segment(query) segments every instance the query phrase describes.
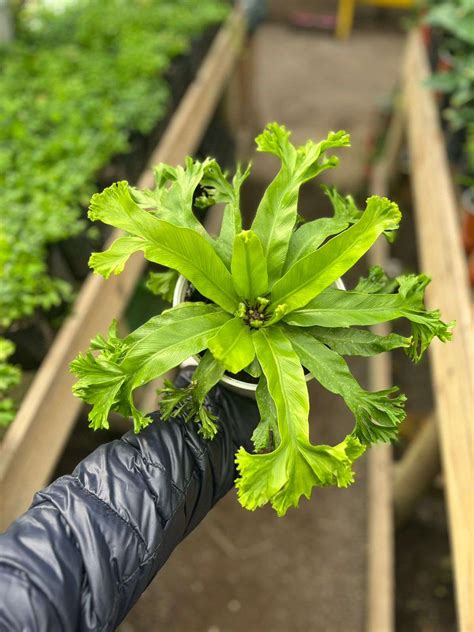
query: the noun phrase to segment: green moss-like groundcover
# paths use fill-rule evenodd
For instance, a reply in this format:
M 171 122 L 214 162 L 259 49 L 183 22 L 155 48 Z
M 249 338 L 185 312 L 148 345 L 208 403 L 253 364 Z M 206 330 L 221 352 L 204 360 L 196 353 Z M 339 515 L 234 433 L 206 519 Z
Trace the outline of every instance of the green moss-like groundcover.
M 86 227 L 81 215 L 81 205 L 85 205 L 94 191 L 96 175 L 116 154 L 127 151 L 131 131 L 146 133 L 166 114 L 170 93 L 164 75 L 173 58 L 189 49 L 191 40 L 209 26 L 223 20 L 229 9 L 224 0 L 204 0 L 198 3 L 188 0 L 77 0 L 60 12 L 37 7 L 20 15 L 15 41 L 0 52 L 0 204 L 2 219 L 0 227 L 0 327 L 5 331 L 16 321 L 29 317 L 39 308 L 46 309 L 61 302 L 71 291 L 65 281 L 49 276 L 46 259 L 49 245 L 75 235 Z M 3 415 L 4 423 L 12 417 Z M 0 396 L 4 387 L 0 380 Z

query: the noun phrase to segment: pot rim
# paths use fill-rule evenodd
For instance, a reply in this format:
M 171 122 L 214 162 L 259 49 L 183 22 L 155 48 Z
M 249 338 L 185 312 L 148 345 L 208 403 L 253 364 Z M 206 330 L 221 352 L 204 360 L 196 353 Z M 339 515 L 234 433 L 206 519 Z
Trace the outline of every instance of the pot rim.
M 224 374 L 220 381 L 225 384 L 234 389 L 238 389 L 243 391 L 255 393 L 258 384 L 243 381 L 230 376 L 228 374 Z M 173 307 L 181 303 L 185 302 L 185 295 L 189 282 L 183 275 L 179 275 L 173 294 Z M 182 366 L 197 366 L 199 363 L 199 358 L 194 355 L 182 363 Z M 345 286 L 341 278 L 338 278 L 334 284 L 338 289 L 345 290 Z M 307 382 L 313 378 L 310 372 L 305 376 Z

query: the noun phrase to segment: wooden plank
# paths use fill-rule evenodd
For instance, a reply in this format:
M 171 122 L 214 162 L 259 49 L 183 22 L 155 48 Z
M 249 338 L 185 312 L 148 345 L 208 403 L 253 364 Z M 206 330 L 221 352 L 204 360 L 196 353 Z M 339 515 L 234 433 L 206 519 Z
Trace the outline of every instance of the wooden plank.
M 371 448 L 368 454 L 368 569 L 367 592 L 367 632 L 392 632 L 395 628 L 394 526 L 393 515 L 393 474 L 392 449 L 390 444 L 380 444 Z M 391 172 L 401 137 L 400 120 L 398 114 L 393 120 L 386 139 L 384 155 L 381 161 L 374 167 L 370 183 L 370 194 L 385 196 L 388 192 L 388 177 Z M 369 382 L 370 390 L 383 390 L 392 386 L 392 375 L 390 353 L 375 356 L 369 360 Z M 384 238 L 380 238 L 369 253 L 370 265 L 380 265 L 384 267 L 388 258 L 388 245 Z M 380 335 L 387 335 L 390 331 L 389 325 L 384 323 L 371 328 Z
M 392 459 L 391 446 L 387 444 L 381 444 L 371 448 L 368 457 L 368 494 L 369 502 L 368 525 L 368 581 L 367 604 L 367 632 L 391 632 L 395 629 L 394 612 L 395 592 L 394 569 L 394 552 L 392 502 Z M 378 375 L 379 367 L 373 364 L 371 372 L 374 378 Z M 370 389 L 379 389 L 384 387 L 373 382 Z
M 259 118 L 256 106 L 255 88 L 256 38 L 253 34 L 247 39 L 246 44 L 234 73 L 228 86 L 223 104 L 223 110 L 226 122 L 234 131 L 236 138 L 236 154 L 241 161 L 248 161 L 252 156 L 254 149 L 254 139 L 260 131 L 258 122 Z
M 74 304 L 72 314 L 66 321 L 57 336 L 18 412 L 17 417 L 5 435 L 0 462 L 1 493 L 3 504 L 0 523 L 3 528 L 28 507 L 35 491 L 48 481 L 82 404 L 70 391 L 74 380 L 69 371 L 69 364 L 78 352 L 87 348 L 91 337 L 98 332 L 105 333 L 112 318 L 119 318 L 125 307 L 145 264 L 142 253 L 137 253 L 129 261 L 123 274 L 106 280 L 92 274 L 86 279 Z M 141 188 L 153 186 L 152 166 L 162 160 L 174 164 L 182 162 L 185 156 L 195 151 L 203 135 L 236 61 L 245 34 L 245 23 L 241 10 L 235 9 L 216 37 L 195 79 L 189 87 L 138 184 Z M 121 233 L 114 232 L 111 241 Z
M 452 550 L 453 554 L 458 618 L 461 632 L 474 631 L 474 586 L 473 581 L 474 563 L 473 510 L 474 472 L 473 403 L 473 349 L 470 292 L 465 258 L 460 246 L 460 237 L 455 197 L 435 100 L 425 84 L 430 70 L 419 32 L 413 32 L 409 38 L 404 67 L 404 85 L 412 177 L 417 224 L 417 234 L 422 269 L 434 279 L 427 290 L 427 307 L 440 309 L 445 320 L 457 320 L 453 340 L 444 345 L 436 340 L 430 349 L 431 366 L 436 403 L 443 469 L 446 487 Z
M 434 479 L 440 470 L 440 462 L 438 432 L 435 414 L 431 413 L 408 446 L 402 457 L 396 464 L 394 472 L 394 510 L 396 526 L 400 527 L 409 519 L 419 501 L 431 487 Z
M 402 105 L 402 97 L 398 95 L 394 103 L 392 115 L 385 139 L 382 158 L 374 167 L 371 181 L 372 185 L 370 193 L 382 196 L 388 196 L 390 184 L 396 170 L 397 162 L 402 144 L 404 135 L 404 113 Z M 382 251 L 376 254 L 380 257 L 388 257 L 388 248 Z

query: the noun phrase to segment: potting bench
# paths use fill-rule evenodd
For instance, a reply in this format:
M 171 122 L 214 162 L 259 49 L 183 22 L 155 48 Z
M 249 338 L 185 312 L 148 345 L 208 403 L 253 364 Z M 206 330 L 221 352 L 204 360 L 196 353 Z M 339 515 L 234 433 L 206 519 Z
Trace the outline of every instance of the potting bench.
M 90 338 L 98 332 L 105 333 L 112 318 L 121 318 L 146 263 L 141 252 L 131 257 L 123 274 L 105 281 L 102 277 L 90 274 L 84 283 L 74 303 L 71 316 L 64 323 L 25 396 L 15 419 L 6 433 L 1 450 L 0 471 L 2 504 L 1 527 L 5 528 L 11 521 L 28 508 L 34 493 L 48 482 L 82 405 L 81 401 L 72 395 L 71 388 L 75 380 L 69 370 L 70 361 L 89 345 Z M 139 188 L 152 187 L 154 183 L 152 167 L 160 162 L 175 164 L 182 163 L 185 157 L 196 150 L 233 73 L 241 53 L 246 31 L 245 16 L 237 6 L 218 32 L 196 76 L 183 97 L 138 183 Z M 115 231 L 110 238 L 109 243 L 118 237 Z

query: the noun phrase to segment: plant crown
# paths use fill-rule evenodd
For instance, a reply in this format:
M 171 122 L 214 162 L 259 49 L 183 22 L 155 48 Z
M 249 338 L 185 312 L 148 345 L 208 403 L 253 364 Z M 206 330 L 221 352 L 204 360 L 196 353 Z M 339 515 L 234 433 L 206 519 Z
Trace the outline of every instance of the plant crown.
M 280 516 L 318 485 L 348 486 L 354 479 L 352 464 L 371 443 L 393 440 L 404 417 L 404 397 L 396 387 L 378 392 L 365 391 L 353 376 L 343 356 L 367 356 L 402 347 L 411 359 L 418 361 L 434 337 L 449 340 L 451 326 L 441 321 L 439 311 L 425 311 L 422 297 L 429 280 L 425 275 L 408 274 L 390 280 L 378 266 L 351 291 L 336 290 L 332 285 L 358 261 L 382 234 L 392 240 L 401 218 L 397 205 L 384 197 L 370 196 L 363 212 L 357 209 L 351 197 L 342 197 L 334 188 L 325 188 L 334 209 L 333 216 L 298 224 L 297 206 L 300 186 L 339 162 L 326 151 L 349 146 L 349 135 L 342 131 L 329 133 L 325 140 L 294 147 L 284 126 L 272 123 L 256 138 L 257 150 L 278 156 L 282 167 L 264 193 L 249 230 L 242 230 L 239 189 L 251 170 L 238 168 L 231 181 L 212 158 L 200 162 L 187 158 L 185 167 L 157 166 L 155 190 L 139 191 L 122 181 L 93 196 L 88 216 L 125 231 L 106 251 L 91 255 L 90 266 L 105 278 L 121 273 L 130 255 L 142 250 L 147 260 L 169 267 L 172 271 L 151 281 L 166 295 L 178 272 L 209 302 L 185 302 L 165 311 L 122 339 L 114 322 L 107 337 L 95 336 L 89 351 L 76 357 L 71 366 L 78 379 L 73 392 L 92 406 L 89 416 L 91 428 L 108 428 L 111 410 L 132 417 L 136 433 L 152 421 L 135 406 L 133 392 L 195 354 L 204 354 L 189 386 L 180 390 L 168 382 L 162 392 L 161 411 L 164 420 L 179 414 L 198 424 L 201 435 L 212 440 L 220 422 L 206 406 L 206 393 L 228 372 L 235 374 L 243 371 L 259 379 L 256 394 L 261 420 L 252 437 L 255 450 L 253 454 L 240 447 L 236 459 L 239 475 L 236 483 L 241 504 L 251 510 L 270 502 Z M 309 437 L 309 400 L 304 368 L 328 390 L 342 397 L 355 417 L 355 429 L 336 446 L 312 444 Z M 211 237 L 193 212 L 193 203 L 202 208 L 218 202 L 225 205 L 219 235 Z M 409 320 L 412 332 L 409 337 L 392 334 L 382 337 L 360 327 L 402 318 Z M 204 192 L 195 200 L 198 184 Z

